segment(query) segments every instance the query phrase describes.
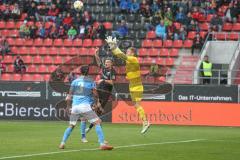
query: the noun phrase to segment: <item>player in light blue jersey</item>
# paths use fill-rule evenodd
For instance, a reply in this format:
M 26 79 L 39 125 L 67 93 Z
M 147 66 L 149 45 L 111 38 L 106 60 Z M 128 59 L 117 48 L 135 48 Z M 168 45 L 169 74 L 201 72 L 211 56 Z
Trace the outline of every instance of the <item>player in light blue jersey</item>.
M 95 125 L 95 129 L 98 137 L 98 141 L 100 145 L 100 149 L 103 150 L 111 150 L 114 148 L 113 147 L 104 143 L 104 135 L 100 123 L 101 125 L 101 120 L 92 109 L 91 106 L 94 103 L 99 103 L 99 102 L 96 89 L 96 85 L 93 81 L 92 79 L 87 76 L 88 75 L 89 67 L 87 66 L 82 66 L 81 69 L 81 73 L 82 75 L 71 83 L 69 94 L 66 99 L 67 103 L 67 109 L 69 112 L 71 108 L 70 120 L 70 124 L 69 127 L 65 130 L 61 143 L 59 147 L 60 149 L 64 149 L 65 148 L 65 144 L 67 140 L 75 126 L 77 122 L 80 117 L 87 120 Z M 84 131 L 85 133 L 85 129 L 84 127 Z M 72 100 L 72 105 L 71 103 Z

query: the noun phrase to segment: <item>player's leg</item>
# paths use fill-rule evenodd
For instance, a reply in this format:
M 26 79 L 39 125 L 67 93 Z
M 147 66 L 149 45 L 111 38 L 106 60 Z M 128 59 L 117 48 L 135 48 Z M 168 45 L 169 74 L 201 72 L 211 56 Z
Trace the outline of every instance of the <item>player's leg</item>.
M 100 119 L 95 112 L 91 109 L 90 105 L 87 107 L 83 108 L 83 112 L 80 114 L 85 118 L 89 121 L 89 122 L 94 124 L 95 126 L 96 133 L 98 137 L 98 141 L 100 145 L 100 149 L 105 150 L 109 150 L 113 149 L 113 147 L 108 145 L 104 143 L 104 135 L 101 125 L 101 121 Z
M 61 143 L 59 147 L 60 149 L 64 149 L 65 148 L 65 144 L 67 140 L 71 134 L 76 124 L 78 119 L 79 119 L 79 115 L 77 114 L 71 114 L 70 117 L 70 122 L 69 127 L 65 130 Z
M 88 142 L 86 138 L 86 131 L 85 133 L 86 127 L 86 119 L 82 118 L 81 117 L 80 130 L 81 136 L 81 140 L 83 143 L 87 143 Z
M 130 89 L 130 92 L 131 98 L 135 105 L 136 110 L 141 119 L 143 123 L 143 127 L 141 131 L 142 134 L 146 132 L 150 126 L 150 125 L 149 121 L 148 121 L 144 110 L 142 106 L 141 107 L 141 102 L 143 94 L 143 91 L 142 90 L 138 90 L 137 92 L 137 90 L 133 91 L 133 89 Z

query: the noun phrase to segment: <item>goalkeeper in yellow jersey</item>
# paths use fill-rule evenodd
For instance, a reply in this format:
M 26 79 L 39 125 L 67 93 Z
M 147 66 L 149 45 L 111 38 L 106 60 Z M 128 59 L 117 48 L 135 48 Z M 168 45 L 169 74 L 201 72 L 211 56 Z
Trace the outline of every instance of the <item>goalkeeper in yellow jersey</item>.
M 134 103 L 136 110 L 138 113 L 140 117 L 143 122 L 143 127 L 141 132 L 142 134 L 146 132 L 148 129 L 150 125 L 146 117 L 145 112 L 140 103 L 142 99 L 144 89 L 143 88 L 142 82 L 141 78 L 140 67 L 137 57 L 135 56 L 136 52 L 135 48 L 131 47 L 127 49 L 126 54 L 123 53 L 118 47 L 116 38 L 112 38 L 110 35 L 106 40 L 109 46 L 111 51 L 112 51 L 113 55 L 126 61 L 126 77 L 128 81 L 129 79 L 129 90 L 131 98 Z

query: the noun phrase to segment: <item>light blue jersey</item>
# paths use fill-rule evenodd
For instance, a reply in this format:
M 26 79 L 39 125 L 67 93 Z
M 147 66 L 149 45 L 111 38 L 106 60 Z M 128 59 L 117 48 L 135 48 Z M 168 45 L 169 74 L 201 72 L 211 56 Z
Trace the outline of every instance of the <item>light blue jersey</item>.
M 96 86 L 95 82 L 92 79 L 87 77 L 82 76 L 78 78 L 71 83 L 71 87 L 70 89 L 72 92 L 73 96 L 73 100 L 72 105 L 87 104 L 91 105 L 94 101 L 92 90 L 97 87 Z

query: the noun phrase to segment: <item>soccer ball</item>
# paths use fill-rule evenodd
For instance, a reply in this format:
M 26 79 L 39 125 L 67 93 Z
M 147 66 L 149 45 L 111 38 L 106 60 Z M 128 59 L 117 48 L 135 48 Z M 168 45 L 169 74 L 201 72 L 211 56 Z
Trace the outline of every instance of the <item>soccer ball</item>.
M 77 10 L 81 10 L 83 6 L 83 2 L 79 0 L 78 0 L 74 2 L 74 8 Z

